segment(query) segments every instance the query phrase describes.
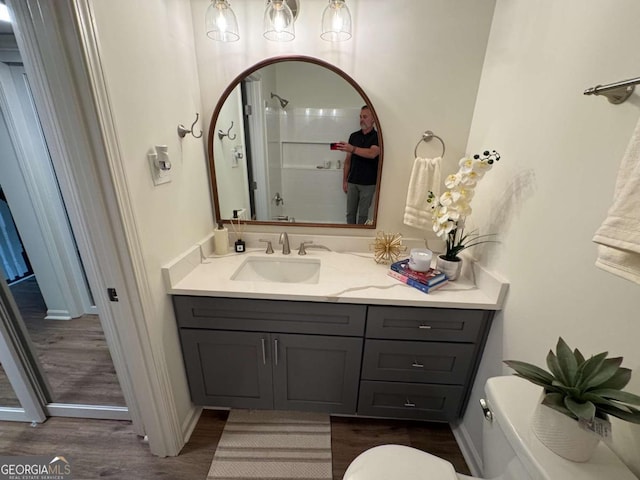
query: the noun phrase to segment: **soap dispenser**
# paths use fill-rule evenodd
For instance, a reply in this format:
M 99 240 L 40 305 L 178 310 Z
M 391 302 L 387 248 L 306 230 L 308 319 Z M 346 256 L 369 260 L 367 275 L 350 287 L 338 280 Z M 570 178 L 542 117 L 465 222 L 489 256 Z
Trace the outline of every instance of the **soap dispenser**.
M 229 245 L 229 238 L 228 229 L 224 227 L 221 221 L 217 221 L 218 228 L 214 231 L 214 235 L 215 253 L 218 255 L 223 255 L 228 253 Z

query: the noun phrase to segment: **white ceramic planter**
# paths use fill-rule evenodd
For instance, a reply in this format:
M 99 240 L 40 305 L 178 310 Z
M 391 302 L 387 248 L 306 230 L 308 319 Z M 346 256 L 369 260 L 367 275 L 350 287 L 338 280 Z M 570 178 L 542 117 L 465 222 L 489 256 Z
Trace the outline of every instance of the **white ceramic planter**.
M 457 261 L 451 261 L 444 259 L 441 255 L 436 258 L 436 268 L 444 273 L 450 281 L 456 280 L 459 276 L 461 271 L 462 265 L 462 258 Z
M 592 457 L 600 440 L 597 435 L 580 427 L 577 421 L 545 405 L 539 403 L 532 417 L 531 428 L 540 441 L 554 453 L 574 462 L 586 462 Z

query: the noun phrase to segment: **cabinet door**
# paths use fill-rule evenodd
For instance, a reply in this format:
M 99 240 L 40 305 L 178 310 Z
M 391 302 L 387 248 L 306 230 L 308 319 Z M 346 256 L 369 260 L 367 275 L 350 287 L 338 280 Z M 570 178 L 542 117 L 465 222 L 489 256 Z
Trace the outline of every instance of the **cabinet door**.
M 356 409 L 362 346 L 362 339 L 358 338 L 280 334 L 271 334 L 274 351 L 273 358 L 274 404 L 276 409 L 291 410 L 316 411 L 334 413 L 355 413 Z
M 181 329 L 182 347 L 192 399 L 195 404 L 205 406 L 218 406 L 244 408 L 256 408 L 269 409 L 273 408 L 273 394 L 271 368 L 271 360 L 269 356 L 269 335 L 264 333 L 223 331 L 192 329 Z

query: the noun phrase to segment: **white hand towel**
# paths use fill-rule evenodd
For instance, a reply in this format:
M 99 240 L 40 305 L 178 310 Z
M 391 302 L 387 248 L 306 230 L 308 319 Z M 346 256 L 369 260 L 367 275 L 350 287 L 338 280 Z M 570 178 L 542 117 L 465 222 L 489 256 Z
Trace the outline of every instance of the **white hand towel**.
M 431 208 L 427 202 L 428 192 L 431 191 L 438 197 L 440 191 L 441 173 L 440 169 L 442 158 L 438 157 L 432 159 L 422 158 L 419 157 L 415 159 L 410 179 L 407 195 L 404 217 L 404 223 L 409 226 L 420 228 L 432 228 L 432 212 Z
M 615 188 L 613 203 L 609 210 L 607 217 L 594 236 L 592 240 L 598 244 L 598 257 L 596 261 L 596 266 L 621 277 L 640 284 L 640 120 L 632 136 L 621 163 Z

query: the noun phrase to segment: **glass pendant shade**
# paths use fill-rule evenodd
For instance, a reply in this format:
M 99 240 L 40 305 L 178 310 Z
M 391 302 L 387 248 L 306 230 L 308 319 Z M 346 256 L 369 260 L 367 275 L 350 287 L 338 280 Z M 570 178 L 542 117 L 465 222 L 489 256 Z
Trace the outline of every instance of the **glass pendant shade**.
M 8 8 L 4 3 L 0 3 L 0 21 L 11 23 L 11 19 L 9 13 Z
M 325 9 L 322 16 L 322 28 L 321 39 L 328 41 L 342 41 L 350 39 L 352 35 L 351 30 L 351 14 L 344 0 L 329 0 L 329 4 Z
M 264 16 L 264 37 L 273 41 L 290 41 L 295 38 L 294 21 L 294 16 L 286 0 L 270 0 L 266 8 Z
M 236 17 L 227 0 L 213 0 L 206 11 L 205 22 L 206 35 L 213 40 L 224 42 L 231 42 L 239 40 L 239 31 Z

